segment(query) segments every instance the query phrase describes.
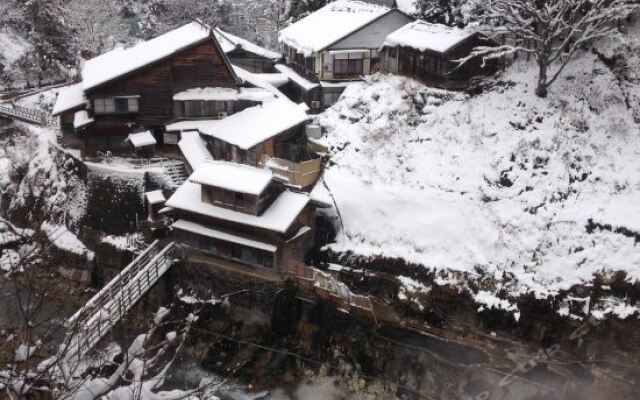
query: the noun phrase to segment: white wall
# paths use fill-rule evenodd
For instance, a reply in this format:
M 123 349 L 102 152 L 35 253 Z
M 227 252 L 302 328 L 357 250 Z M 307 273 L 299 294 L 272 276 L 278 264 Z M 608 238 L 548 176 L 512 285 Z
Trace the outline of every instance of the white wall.
M 412 21 L 412 18 L 397 10 L 393 10 L 370 24 L 330 46 L 329 50 L 352 49 L 373 49 L 377 50 L 381 48 L 387 35 Z

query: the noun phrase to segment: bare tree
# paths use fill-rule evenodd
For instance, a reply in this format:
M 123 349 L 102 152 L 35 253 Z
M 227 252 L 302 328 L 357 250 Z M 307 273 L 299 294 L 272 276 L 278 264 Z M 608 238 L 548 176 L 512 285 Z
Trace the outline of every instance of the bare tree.
M 541 97 L 546 97 L 549 88 L 557 79 L 578 50 L 598 39 L 619 34 L 617 23 L 638 7 L 637 1 L 631 0 L 489 0 L 485 5 L 484 24 L 493 37 L 506 37 L 509 43 L 496 47 L 477 47 L 469 57 L 497 58 L 518 52 L 522 52 L 535 56 L 538 66 L 538 75 L 535 93 Z

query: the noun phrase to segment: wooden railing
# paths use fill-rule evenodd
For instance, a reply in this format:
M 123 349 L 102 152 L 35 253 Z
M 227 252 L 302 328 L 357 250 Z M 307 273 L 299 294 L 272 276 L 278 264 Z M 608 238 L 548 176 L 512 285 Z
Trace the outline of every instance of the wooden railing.
M 342 282 L 330 274 L 324 272 L 312 267 L 299 263 L 292 263 L 281 272 L 283 272 L 294 279 L 298 285 L 314 292 L 320 297 L 335 303 L 340 308 L 346 311 L 350 311 L 361 312 L 365 315 L 371 318 L 374 323 L 377 323 L 377 319 L 371 298 L 367 296 L 355 294 Z
M 19 119 L 23 121 L 40 125 L 57 127 L 59 124 L 58 119 L 43 111 L 23 107 L 14 105 L 10 106 L 4 105 L 0 105 L 0 114 L 12 118 Z
M 322 168 L 322 162 L 320 158 L 316 158 L 298 163 L 280 158 L 265 155 L 260 162 L 260 166 L 265 166 L 272 170 L 276 176 L 285 180 L 289 185 L 300 188 L 308 187 L 314 184 L 320 175 Z
M 158 253 L 158 242 L 156 241 L 134 260 L 98 293 L 83 307 L 67 321 L 68 334 L 64 345 L 61 349 L 63 352 L 62 359 L 67 360 L 77 357 L 82 357 L 100 341 L 144 295 L 174 263 L 176 246 L 172 242 Z

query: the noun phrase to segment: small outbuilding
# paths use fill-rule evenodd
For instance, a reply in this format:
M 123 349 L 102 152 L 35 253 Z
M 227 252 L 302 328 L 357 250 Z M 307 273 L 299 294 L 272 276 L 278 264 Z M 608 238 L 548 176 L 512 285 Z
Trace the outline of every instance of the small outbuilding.
M 418 20 L 410 23 L 393 32 L 386 37 L 382 50 L 383 64 L 388 71 L 415 78 L 433 86 L 454 89 L 463 89 L 469 87 L 475 80 L 494 74 L 498 67 L 498 60 L 483 61 L 480 57 L 471 59 L 461 64 L 459 60 L 466 58 L 470 55 L 474 48 L 481 46 L 491 47 L 498 45 L 475 30 L 467 29 L 462 29 Z
M 157 143 L 156 139 L 150 131 L 143 131 L 145 132 L 133 133 L 128 135 L 126 142 L 131 144 L 136 154 L 141 157 L 150 158 L 154 156 L 155 152 L 155 146 Z
M 166 200 L 165 196 L 161 190 L 155 190 L 157 191 L 146 192 L 144 195 L 146 202 L 147 209 L 148 219 L 151 222 L 157 221 L 159 218 L 159 210 L 163 207 Z

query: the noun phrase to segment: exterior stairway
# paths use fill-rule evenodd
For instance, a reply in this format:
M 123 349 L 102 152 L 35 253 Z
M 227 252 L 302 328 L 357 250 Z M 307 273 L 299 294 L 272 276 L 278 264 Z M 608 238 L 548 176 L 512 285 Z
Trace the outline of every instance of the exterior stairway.
M 80 359 L 99 342 L 158 281 L 175 263 L 175 256 L 176 246 L 173 242 L 160 250 L 158 241 L 156 241 L 137 257 L 66 322 L 67 336 L 59 351 L 60 359 L 70 364 Z
M 165 175 L 168 179 L 173 187 L 176 188 L 182 185 L 186 181 L 188 177 L 188 173 L 184 162 L 176 160 L 167 160 L 162 163 Z

